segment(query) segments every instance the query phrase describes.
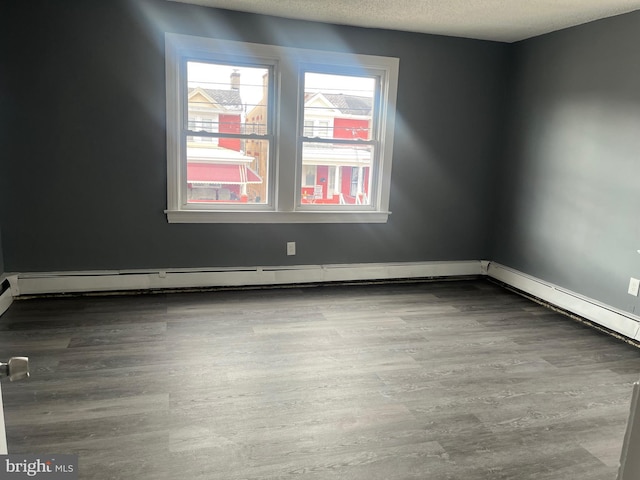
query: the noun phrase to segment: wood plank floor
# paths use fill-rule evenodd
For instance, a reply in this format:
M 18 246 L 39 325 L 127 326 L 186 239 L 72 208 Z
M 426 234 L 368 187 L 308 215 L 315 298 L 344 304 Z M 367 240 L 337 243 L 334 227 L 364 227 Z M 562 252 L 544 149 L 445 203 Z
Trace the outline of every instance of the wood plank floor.
M 81 479 L 423 479 L 614 480 L 634 382 L 640 377 L 640 350 L 544 308 L 484 280 L 449 282 L 343 286 L 109 297 L 40 299 L 15 302 L 0 320 L 1 356 L 28 355 L 33 365 L 30 381 L 3 384 L 9 453 L 78 453 Z

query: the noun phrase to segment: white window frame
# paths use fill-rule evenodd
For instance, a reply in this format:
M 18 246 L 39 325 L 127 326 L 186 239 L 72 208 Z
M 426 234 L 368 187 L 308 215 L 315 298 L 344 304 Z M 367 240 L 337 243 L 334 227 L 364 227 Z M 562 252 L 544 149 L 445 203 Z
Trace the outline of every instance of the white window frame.
M 166 61 L 167 145 L 167 207 L 165 211 L 169 223 L 383 223 L 388 220 L 390 187 L 399 60 L 397 58 L 303 49 L 223 40 L 169 33 L 165 33 Z M 266 204 L 219 204 L 215 205 L 191 204 L 186 203 L 186 148 L 182 131 L 186 99 L 186 61 L 220 61 L 220 59 L 247 66 L 269 66 L 272 72 L 269 88 L 269 102 L 271 129 L 268 181 L 269 193 Z M 303 78 L 310 65 L 345 72 L 376 74 L 381 87 L 376 120 L 378 140 L 375 156 L 375 168 L 371 184 L 370 205 L 311 205 L 302 203 L 300 183 L 302 166 L 302 135 L 304 128 L 304 95 Z

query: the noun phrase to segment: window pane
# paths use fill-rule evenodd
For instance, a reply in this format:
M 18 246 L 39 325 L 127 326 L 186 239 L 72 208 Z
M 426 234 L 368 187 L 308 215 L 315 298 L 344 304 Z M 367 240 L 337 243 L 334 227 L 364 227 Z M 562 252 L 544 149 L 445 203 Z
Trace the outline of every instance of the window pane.
M 301 190 L 301 203 L 306 204 L 371 205 L 370 191 L 372 170 L 373 146 L 367 145 L 351 144 L 303 143 Z
M 187 173 L 186 177 L 188 203 L 253 203 L 266 204 L 268 199 L 269 142 L 264 140 L 219 139 L 219 143 L 212 142 L 208 139 L 192 136 L 187 138 Z M 237 145 L 223 145 L 224 140 L 237 142 Z
M 187 65 L 188 101 L 188 130 L 223 134 L 259 134 L 263 135 L 267 133 L 267 111 L 269 68 L 247 67 L 189 61 Z
M 372 134 L 373 103 L 376 81 L 374 77 L 364 77 L 306 72 L 305 76 L 304 105 L 304 136 L 310 137 L 371 140 Z

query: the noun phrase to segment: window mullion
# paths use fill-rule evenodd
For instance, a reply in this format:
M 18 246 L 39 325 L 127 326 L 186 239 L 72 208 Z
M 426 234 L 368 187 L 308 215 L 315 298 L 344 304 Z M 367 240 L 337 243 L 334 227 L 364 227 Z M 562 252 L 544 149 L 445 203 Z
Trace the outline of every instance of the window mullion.
M 189 129 L 183 131 L 183 134 L 187 136 L 209 137 L 214 138 L 234 138 L 252 140 L 265 140 L 272 141 L 274 136 L 270 135 L 243 134 L 212 132 L 193 130 L 187 130 Z
M 378 143 L 377 139 L 365 140 L 357 140 L 347 139 L 331 138 L 309 137 L 302 137 L 302 142 L 307 143 L 330 144 L 355 145 L 377 145 Z
M 298 86 L 297 69 L 295 65 L 282 62 L 280 73 L 280 85 L 276 94 L 278 98 L 276 104 L 277 109 L 276 116 L 276 124 L 278 143 L 277 173 L 278 183 L 276 188 L 277 196 L 276 203 L 278 211 L 291 212 L 295 210 L 296 186 L 296 180 L 300 174 L 299 166 L 296 161 L 298 157 L 298 144 L 297 140 L 298 126 L 298 103 L 297 98 Z

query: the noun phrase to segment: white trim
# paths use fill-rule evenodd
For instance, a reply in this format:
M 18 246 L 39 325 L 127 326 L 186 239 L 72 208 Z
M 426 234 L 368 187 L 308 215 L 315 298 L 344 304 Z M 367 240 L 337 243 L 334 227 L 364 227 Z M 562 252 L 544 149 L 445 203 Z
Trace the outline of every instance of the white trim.
M 6 438 L 6 431 L 3 405 L 1 385 L 0 387 L 0 455 L 4 455 L 8 453 L 8 450 Z
M 12 287 L 11 288 L 12 283 L 11 278 L 5 275 L 0 275 L 0 285 L 6 278 L 10 283 L 10 288 L 4 292 L 0 294 L 0 316 L 6 312 L 12 304 L 13 300 Z M 0 444 L 1 447 L 1 441 Z
M 393 279 L 471 276 L 481 274 L 481 263 L 477 261 L 448 262 L 394 263 L 370 264 L 313 265 L 294 266 L 187 269 L 73 272 L 29 273 L 20 274 L 17 278 L 17 288 L 12 291 L 15 296 L 63 293 L 98 292 L 137 290 L 269 285 L 297 284 L 342 281 L 384 280 Z
M 386 223 L 391 212 L 361 211 L 350 210 L 345 212 L 327 211 L 318 210 L 314 211 L 279 212 L 269 211 L 239 211 L 181 210 L 167 210 L 166 212 L 169 223 L 210 223 L 214 222 L 221 223 Z M 326 207 L 336 207 L 331 204 Z
M 488 269 L 491 262 L 486 260 L 482 260 L 480 261 L 481 265 L 481 274 L 485 276 L 488 275 Z
M 0 316 L 6 312 L 8 310 L 11 305 L 13 301 L 13 297 L 11 292 L 11 288 L 0 294 Z
M 487 271 L 488 276 L 508 285 L 540 299 L 552 305 L 577 315 L 631 339 L 640 340 L 640 317 L 617 309 L 592 299 L 545 281 L 491 261 Z

